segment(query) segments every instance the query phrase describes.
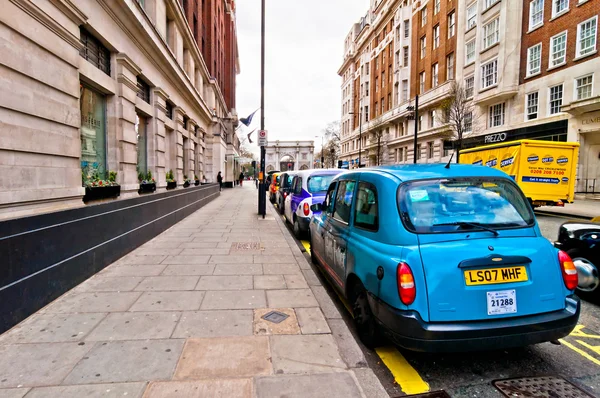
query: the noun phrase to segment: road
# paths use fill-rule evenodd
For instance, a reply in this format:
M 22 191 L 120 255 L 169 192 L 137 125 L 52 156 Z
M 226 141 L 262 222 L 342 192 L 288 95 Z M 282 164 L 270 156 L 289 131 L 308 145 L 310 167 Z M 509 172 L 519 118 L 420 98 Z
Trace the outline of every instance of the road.
M 429 354 L 417 353 L 389 346 L 381 347 L 374 351 L 363 346 L 355 335 L 369 363 L 391 397 L 444 390 L 452 397 L 465 398 L 469 397 L 498 398 L 504 397 L 491 383 L 496 380 L 512 378 L 554 376 L 566 379 L 592 396 L 600 396 L 600 307 L 596 304 L 583 301 L 579 326 L 571 335 L 560 341 L 560 345 L 548 343 L 517 349 L 486 352 L 451 354 Z M 536 215 L 543 235 L 550 240 L 556 240 L 558 228 L 567 219 L 558 216 Z M 352 318 L 343 300 L 321 274 L 323 283 L 353 332 Z M 307 241 L 302 241 L 297 244 L 307 251 L 306 256 L 309 256 L 310 247 Z M 567 396 L 559 392 L 555 397 Z

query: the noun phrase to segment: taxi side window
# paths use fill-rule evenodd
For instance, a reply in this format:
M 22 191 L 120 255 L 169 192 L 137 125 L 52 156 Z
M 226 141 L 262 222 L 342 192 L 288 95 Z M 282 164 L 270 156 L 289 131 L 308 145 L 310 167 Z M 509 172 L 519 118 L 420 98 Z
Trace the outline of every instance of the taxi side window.
M 337 194 L 336 194 L 333 218 L 346 223 L 349 223 L 352 203 L 355 185 L 356 185 L 355 181 L 340 181 L 338 187 Z
M 378 207 L 377 192 L 374 185 L 366 182 L 360 182 L 358 188 L 355 211 L 354 226 L 371 231 L 378 231 Z
M 302 190 L 302 178 L 300 177 L 295 177 L 294 180 L 294 194 L 301 194 Z
M 333 210 L 333 197 L 335 192 L 336 184 L 335 182 L 331 184 L 330 185 L 324 201 L 323 204 L 323 211 L 329 214 L 331 214 Z

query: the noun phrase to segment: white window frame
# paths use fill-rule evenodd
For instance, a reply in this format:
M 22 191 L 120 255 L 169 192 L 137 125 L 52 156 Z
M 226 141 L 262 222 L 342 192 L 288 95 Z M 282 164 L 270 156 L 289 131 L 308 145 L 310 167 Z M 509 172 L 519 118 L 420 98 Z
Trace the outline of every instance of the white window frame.
M 476 58 L 476 40 L 474 37 L 472 40 L 468 41 L 465 45 L 465 65 L 469 65 L 475 62 Z M 470 53 L 469 49 L 470 45 L 472 47 L 472 51 Z
M 501 0 L 485 0 L 485 9 L 483 10 L 487 10 L 488 9 L 500 1 Z
M 427 8 L 426 6 L 421 9 L 421 27 L 424 27 L 427 23 Z
M 410 20 L 404 20 L 404 38 L 409 38 L 410 34 Z
M 456 71 L 455 70 L 456 64 L 455 53 L 451 53 L 446 56 L 446 80 L 454 80 L 456 75 Z
M 552 18 L 555 18 L 565 13 L 569 10 L 569 0 L 556 0 L 552 0 Z M 566 8 L 563 9 L 559 11 L 556 10 L 556 6 L 562 2 L 566 1 Z
M 420 59 L 421 59 L 425 58 L 426 54 L 426 36 L 422 36 L 420 40 Z
M 426 72 L 424 71 L 419 74 L 419 93 L 421 94 L 425 92 L 426 84 Z
M 453 11 L 448 15 L 448 38 L 453 38 L 456 32 L 456 13 L 457 12 Z
M 533 92 L 527 93 L 525 97 L 525 121 L 527 121 L 534 120 L 539 118 L 539 91 L 535 91 Z M 534 95 L 535 94 L 536 95 L 535 116 L 536 117 L 530 118 L 529 116 L 533 114 L 533 112 L 530 113 L 530 96 Z
M 563 105 L 564 97 L 564 84 L 562 83 L 548 88 L 548 115 L 555 115 L 561 113 L 560 107 Z M 557 87 L 561 87 L 561 91 L 560 104 L 557 112 L 552 113 L 552 101 L 553 103 L 552 94 L 552 89 L 557 88 Z
M 435 49 L 439 47 L 440 39 L 440 26 L 438 23 L 433 29 L 433 49 Z
M 473 112 L 467 112 L 464 114 L 463 121 L 463 132 L 466 133 L 471 133 L 473 129 Z
M 475 2 L 473 3 L 467 7 L 466 24 L 466 30 L 469 30 L 477 25 L 477 8 L 478 4 L 479 3 Z
M 464 85 L 465 87 L 465 95 L 467 99 L 471 98 L 474 96 L 475 82 L 475 77 L 473 73 L 472 75 L 468 76 L 464 79 L 465 81 Z M 471 87 L 469 87 L 468 81 L 472 81 L 472 83 Z M 468 95 L 469 91 L 470 89 L 470 95 Z
M 502 126 L 505 124 L 506 120 L 506 107 L 505 102 L 501 102 L 501 103 L 494 104 L 489 107 L 489 113 L 488 124 L 489 128 L 493 128 Z M 500 106 L 501 114 L 500 112 L 501 119 L 499 124 L 494 124 L 494 119 L 497 115 L 496 116 L 494 112 L 497 106 Z
M 578 58 L 590 55 L 596 53 L 597 48 L 598 34 L 598 15 L 597 15 L 589 19 L 578 24 L 577 29 L 576 52 L 576 58 Z M 587 23 L 593 21 L 594 21 L 594 35 L 590 36 L 594 38 L 594 43 L 593 47 L 584 54 L 581 54 L 581 34 L 582 26 Z
M 556 68 L 566 63 L 566 58 L 568 38 L 568 31 L 566 30 L 555 35 L 550 38 L 549 57 L 548 69 Z M 561 62 L 555 64 L 553 63 L 554 47 L 554 41 L 564 35 L 564 49 L 561 51 L 564 51 Z
M 403 49 L 403 65 L 404 67 L 408 66 L 409 62 L 410 54 L 409 48 L 408 46 L 404 46 Z
M 483 26 L 483 50 L 487 49 L 498 43 L 500 38 L 499 31 L 499 17 L 496 17 Z M 495 31 L 491 31 L 490 35 L 489 29 L 493 24 L 495 28 Z M 491 36 L 493 41 L 487 41 Z
M 440 6 L 441 0 L 435 0 L 434 3 L 434 8 L 433 15 L 436 15 L 440 10 Z
M 541 67 L 542 47 L 542 43 L 539 43 L 529 48 L 528 47 L 527 52 L 526 76 L 529 77 L 541 73 Z M 533 69 L 531 68 L 532 58 L 532 52 L 536 49 L 540 50 L 537 56 L 537 68 Z
M 497 85 L 498 81 L 498 58 L 491 60 L 481 65 L 481 89 L 487 89 Z M 485 70 L 487 66 L 492 64 L 495 64 L 494 71 L 495 69 L 493 76 L 494 76 L 492 84 L 486 85 L 486 81 L 486 77 Z
M 574 93 L 573 98 L 577 101 L 591 98 L 593 96 L 594 80 L 594 73 L 591 73 L 578 77 L 574 79 Z M 591 78 L 592 79 L 590 85 L 589 83 L 590 89 L 590 95 L 587 97 L 579 97 L 579 93 L 578 90 L 580 87 L 578 84 L 579 80 L 586 78 Z
M 431 85 L 433 89 L 439 85 L 439 65 L 440 64 L 436 63 L 432 65 L 432 83 Z
M 529 29 L 530 31 L 542 25 L 543 25 L 544 15 L 544 0 L 533 0 L 530 2 L 529 13 Z M 541 3 L 541 7 L 539 11 L 538 12 L 534 12 L 534 5 L 538 5 L 536 4 Z M 540 15 L 540 19 L 538 23 L 534 23 L 534 18 L 533 20 L 534 15 Z

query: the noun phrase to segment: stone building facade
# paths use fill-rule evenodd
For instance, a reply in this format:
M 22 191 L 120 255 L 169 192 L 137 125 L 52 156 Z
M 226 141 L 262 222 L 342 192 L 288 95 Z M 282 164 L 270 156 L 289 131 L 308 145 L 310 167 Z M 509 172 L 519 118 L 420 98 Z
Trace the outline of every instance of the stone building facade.
M 240 145 L 234 132 L 237 116 L 233 107 L 227 104 L 217 80 L 210 72 L 185 17 L 181 2 L 175 0 L 113 1 L 103 0 L 0 0 L 0 31 L 1 52 L 0 119 L 0 219 L 84 205 L 82 199 L 85 192 L 82 181 L 92 173 L 106 180 L 109 172 L 116 172 L 116 180 L 121 188 L 120 198 L 137 197 L 140 184 L 137 176 L 151 172 L 159 192 L 167 187 L 166 175 L 170 171 L 180 187 L 185 177 L 215 180 L 216 170 L 225 165 L 228 152 L 236 155 Z

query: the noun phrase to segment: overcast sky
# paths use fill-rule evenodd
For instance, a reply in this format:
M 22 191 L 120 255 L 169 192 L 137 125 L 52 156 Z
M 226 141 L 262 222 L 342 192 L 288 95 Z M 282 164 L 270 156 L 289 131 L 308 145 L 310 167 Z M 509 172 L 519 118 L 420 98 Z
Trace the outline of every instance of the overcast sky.
M 292 140 L 305 139 L 314 140 L 317 147 L 321 145 L 320 134 L 328 123 L 341 118 L 341 78 L 336 74 L 342 62 L 344 40 L 354 23 L 367 12 L 369 0 L 266 0 L 266 55 L 265 78 L 265 125 L 269 140 Z M 261 0 L 237 0 L 236 6 L 237 30 L 241 72 L 237 80 L 237 111 L 241 119 L 260 107 L 260 50 Z M 247 133 L 260 125 L 260 110 L 255 116 L 249 129 L 244 126 L 240 129 Z M 252 136 L 253 144 L 248 146 L 257 153 L 256 131 Z

